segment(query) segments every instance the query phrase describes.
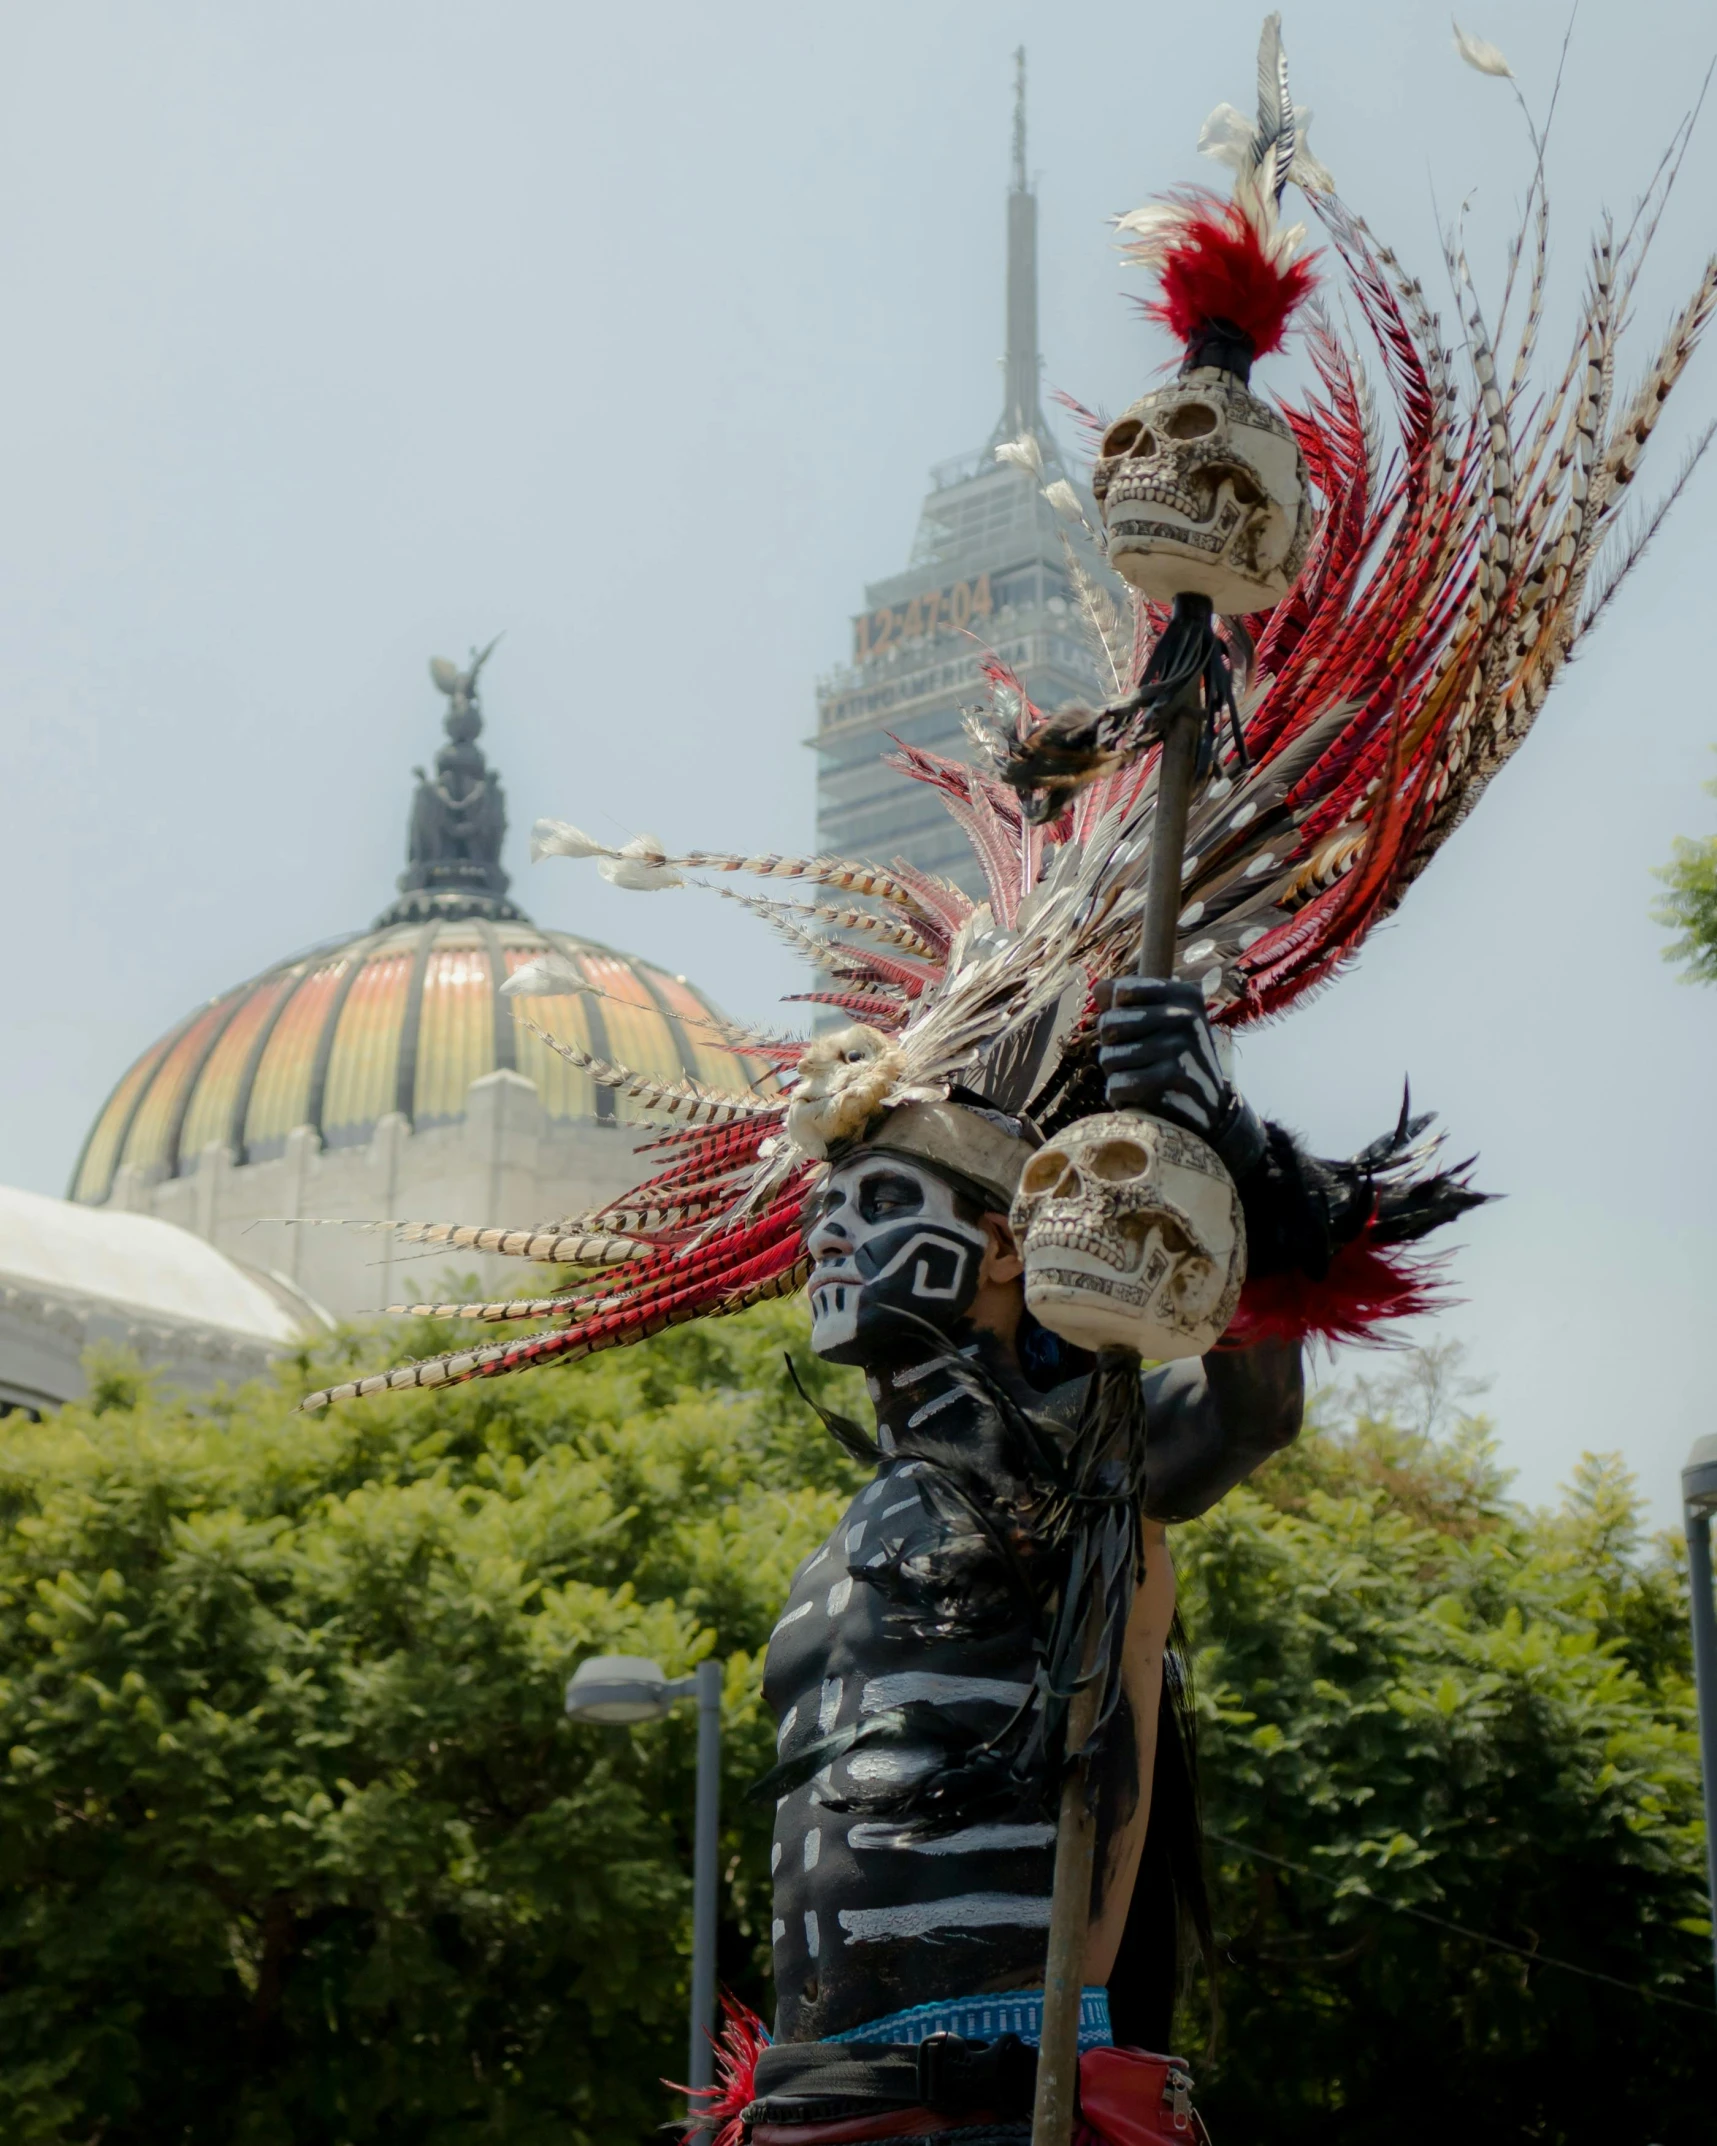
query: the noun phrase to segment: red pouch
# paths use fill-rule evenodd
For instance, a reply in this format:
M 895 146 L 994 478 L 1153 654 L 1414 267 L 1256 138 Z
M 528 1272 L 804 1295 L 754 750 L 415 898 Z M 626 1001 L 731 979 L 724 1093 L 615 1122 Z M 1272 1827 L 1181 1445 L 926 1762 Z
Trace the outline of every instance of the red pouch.
M 1181 2059 L 1133 2049 L 1104 2047 L 1083 2052 L 1079 2065 L 1080 2120 L 1087 2139 L 1108 2146 L 1208 2146 L 1208 2135 L 1190 2100 L 1192 2081 Z

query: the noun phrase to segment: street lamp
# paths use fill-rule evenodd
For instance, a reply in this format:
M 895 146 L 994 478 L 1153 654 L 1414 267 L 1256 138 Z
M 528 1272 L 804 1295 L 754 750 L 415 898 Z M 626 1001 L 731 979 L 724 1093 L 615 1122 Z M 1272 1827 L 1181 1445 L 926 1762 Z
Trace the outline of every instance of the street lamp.
M 1690 1597 L 1707 1842 L 1708 1887 L 1713 1917 L 1714 1972 L 1717 1968 L 1717 1611 L 1714 1607 L 1711 1549 L 1711 1520 L 1717 1509 L 1717 1434 L 1697 1440 L 1682 1471 L 1685 1528 L 1689 1555 Z
M 698 1723 L 694 1836 L 694 1911 L 687 2084 L 696 2092 L 713 2084 L 713 2053 L 710 2039 L 715 2005 L 721 1701 L 723 1686 L 722 1665 L 707 1658 L 689 1676 L 671 1681 L 655 1661 L 631 1656 L 602 1656 L 580 1662 L 567 1686 L 565 1703 L 568 1716 L 596 1723 L 627 1726 L 663 1719 L 678 1700 L 696 1698 Z M 706 2146 L 707 2133 L 698 2133 L 689 2146 Z

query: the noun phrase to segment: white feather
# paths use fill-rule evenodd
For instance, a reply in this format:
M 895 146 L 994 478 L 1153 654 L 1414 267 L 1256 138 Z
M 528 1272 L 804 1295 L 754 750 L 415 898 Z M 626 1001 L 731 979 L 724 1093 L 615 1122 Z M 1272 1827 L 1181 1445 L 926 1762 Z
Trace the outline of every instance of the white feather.
M 564 955 L 550 951 L 521 966 L 500 987 L 503 995 L 522 997 L 560 996 L 588 992 L 590 988 L 579 970 Z
M 1027 471 L 1034 476 L 1041 478 L 1044 466 L 1040 444 L 1034 434 L 1026 433 L 1016 439 L 998 444 L 994 450 L 995 459 L 1000 462 L 1014 465 Z
M 685 885 L 681 875 L 663 863 L 647 861 L 645 857 L 636 854 L 629 856 L 623 853 L 604 857 L 598 865 L 599 874 L 611 884 L 629 891 L 652 891 Z
M 533 863 L 544 857 L 554 855 L 582 858 L 607 855 L 607 846 L 596 841 L 571 823 L 542 817 L 533 824 L 528 854 Z
M 1160 259 L 1169 245 L 1186 224 L 1186 210 L 1169 203 L 1149 203 L 1115 219 L 1116 229 L 1122 236 L 1126 253 L 1136 261 L 1148 265 Z
M 1223 164 L 1236 173 L 1250 167 L 1255 122 L 1224 101 L 1211 112 L 1201 129 L 1197 145 L 1198 153 Z
M 1084 524 L 1085 516 L 1077 494 L 1069 481 L 1064 478 L 1055 481 L 1043 489 L 1043 496 L 1057 514 L 1069 520 Z
M 1512 70 L 1505 57 L 1495 45 L 1472 35 L 1452 20 L 1456 51 L 1463 60 L 1477 71 L 1495 77 L 1512 79 Z
M 1291 181 L 1310 193 L 1333 193 L 1335 183 L 1329 169 L 1310 152 L 1308 136 L 1313 114 L 1309 107 L 1295 107 L 1296 148 L 1288 175 Z

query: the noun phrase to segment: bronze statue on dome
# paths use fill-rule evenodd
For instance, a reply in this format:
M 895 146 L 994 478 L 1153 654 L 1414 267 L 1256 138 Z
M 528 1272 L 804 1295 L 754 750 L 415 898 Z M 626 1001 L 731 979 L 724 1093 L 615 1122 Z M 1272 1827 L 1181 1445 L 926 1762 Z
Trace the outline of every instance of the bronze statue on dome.
M 447 740 L 436 756 L 433 774 L 419 766 L 409 825 L 407 870 L 398 881 L 401 898 L 380 921 L 386 923 L 470 914 L 502 919 L 521 915 L 506 898 L 509 879 L 500 862 L 507 825 L 503 790 L 476 742 L 483 726 L 477 687 L 482 668 L 498 643 L 499 635 L 481 650 L 473 649 L 465 669 L 443 656 L 430 658 L 430 676 L 449 702 L 444 720 Z

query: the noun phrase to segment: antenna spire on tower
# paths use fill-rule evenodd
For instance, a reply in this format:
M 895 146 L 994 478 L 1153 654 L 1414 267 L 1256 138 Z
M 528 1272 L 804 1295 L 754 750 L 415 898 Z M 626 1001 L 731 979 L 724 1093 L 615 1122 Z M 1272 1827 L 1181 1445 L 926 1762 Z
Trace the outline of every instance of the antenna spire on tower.
M 1023 45 L 1015 51 L 1015 104 L 1013 126 L 1013 189 L 1017 194 L 1028 191 L 1026 159 L 1026 56 Z
M 994 437 L 998 442 L 1030 433 L 1047 438 L 1047 426 L 1039 405 L 1040 364 L 1037 339 L 1036 199 L 1030 188 L 1026 159 L 1026 54 L 1022 45 L 1015 53 L 1015 98 L 1012 134 L 1012 177 L 1007 216 L 1006 347 L 1004 409 Z

